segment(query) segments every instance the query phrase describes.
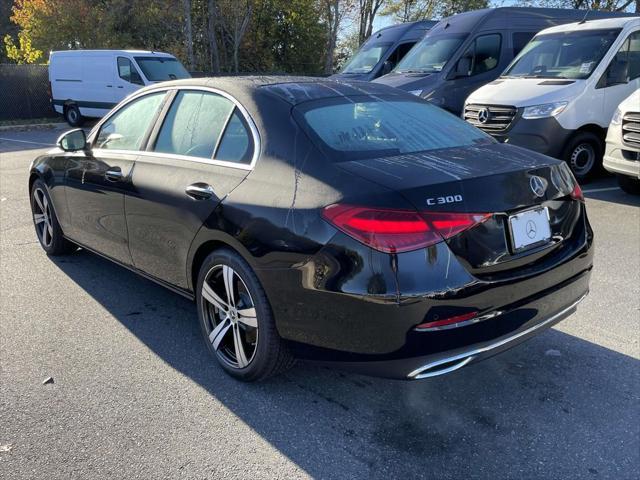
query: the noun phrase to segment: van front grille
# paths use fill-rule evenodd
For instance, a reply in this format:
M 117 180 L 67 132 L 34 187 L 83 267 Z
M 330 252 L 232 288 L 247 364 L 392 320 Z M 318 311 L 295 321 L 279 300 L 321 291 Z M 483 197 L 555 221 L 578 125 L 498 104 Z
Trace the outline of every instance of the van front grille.
M 471 124 L 483 130 L 488 133 L 497 133 L 506 131 L 509 128 L 517 113 L 517 108 L 510 106 L 487 105 L 473 104 L 469 104 L 465 106 L 464 115 L 464 119 Z
M 622 134 L 624 143 L 632 147 L 639 148 L 640 150 L 640 113 L 634 112 L 629 112 L 624 114 L 622 122 Z

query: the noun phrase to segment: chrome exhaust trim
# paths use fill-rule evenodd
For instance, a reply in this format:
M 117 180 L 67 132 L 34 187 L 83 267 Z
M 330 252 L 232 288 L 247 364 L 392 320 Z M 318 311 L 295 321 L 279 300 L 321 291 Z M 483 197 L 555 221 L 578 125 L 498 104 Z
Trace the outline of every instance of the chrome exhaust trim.
M 518 333 L 481 348 L 476 349 L 429 363 L 409 373 L 407 377 L 412 380 L 423 379 L 437 376 L 449 373 L 459 369 L 471 362 L 474 358 L 481 354 L 486 353 L 503 346 L 531 333 L 553 322 L 576 308 L 579 303 L 586 297 L 588 293 L 586 293 L 574 302 L 560 311 L 543 321 L 529 328 Z

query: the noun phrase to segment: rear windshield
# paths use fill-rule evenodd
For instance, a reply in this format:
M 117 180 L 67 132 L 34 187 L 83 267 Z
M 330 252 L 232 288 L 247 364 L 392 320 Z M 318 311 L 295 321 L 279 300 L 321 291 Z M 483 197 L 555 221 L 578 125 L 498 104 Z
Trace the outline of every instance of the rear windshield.
M 296 114 L 309 128 L 313 137 L 320 142 L 320 147 L 334 160 L 341 161 L 407 154 L 447 148 L 468 146 L 495 142 L 491 137 L 455 116 L 420 99 L 400 99 L 396 97 L 372 96 L 358 96 L 308 102 L 297 107 Z
M 190 75 L 183 66 L 177 59 L 170 57 L 135 57 L 135 59 L 146 78 L 150 81 L 163 81 L 190 78 Z

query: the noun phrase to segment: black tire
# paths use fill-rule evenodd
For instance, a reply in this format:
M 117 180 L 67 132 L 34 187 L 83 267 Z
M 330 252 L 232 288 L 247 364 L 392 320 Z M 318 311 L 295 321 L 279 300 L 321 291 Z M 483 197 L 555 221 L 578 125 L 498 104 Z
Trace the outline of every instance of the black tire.
M 227 249 L 213 251 L 206 259 L 200 268 L 196 288 L 196 296 L 199 320 L 205 343 L 209 352 L 229 375 L 243 381 L 259 381 L 280 373 L 290 368 L 295 361 L 285 343 L 278 334 L 270 305 L 265 292 L 254 272 L 244 259 L 236 253 Z M 226 287 L 231 284 L 233 301 L 229 302 Z M 254 317 L 244 315 L 239 312 L 249 312 L 253 309 Z M 214 304 L 220 302 L 228 309 L 218 308 Z M 238 352 L 237 341 L 243 346 Z M 247 321 L 255 323 L 256 327 L 249 325 Z M 212 291 L 219 296 L 212 297 Z M 229 308 L 228 303 L 233 303 L 233 307 Z M 208 287 L 204 292 L 205 281 Z
M 640 195 L 640 179 L 636 179 L 632 177 L 624 175 L 617 175 L 618 184 L 623 191 L 629 194 L 636 195 Z
M 58 221 L 46 186 L 42 180 L 38 179 L 33 184 L 31 190 L 30 201 L 34 226 L 39 241 L 42 247 L 48 255 L 54 256 L 68 254 L 75 250 L 77 247 L 65 238 Z
M 64 115 L 65 119 L 70 126 L 75 127 L 79 127 L 84 123 L 84 118 L 81 114 L 79 109 L 77 105 L 73 104 L 69 104 L 64 107 Z
M 576 178 L 580 182 L 585 182 L 602 171 L 602 160 L 604 145 L 602 138 L 591 132 L 579 132 L 572 137 L 565 148 L 563 155 L 563 159 L 567 162 Z

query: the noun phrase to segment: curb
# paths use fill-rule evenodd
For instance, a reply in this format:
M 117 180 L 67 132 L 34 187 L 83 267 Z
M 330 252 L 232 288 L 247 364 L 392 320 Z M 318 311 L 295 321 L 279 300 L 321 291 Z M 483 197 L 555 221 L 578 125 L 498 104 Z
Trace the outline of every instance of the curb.
M 0 126 L 0 131 L 25 131 L 37 129 L 57 129 L 70 128 L 67 123 L 63 122 L 57 123 L 32 124 L 16 125 L 10 125 Z

